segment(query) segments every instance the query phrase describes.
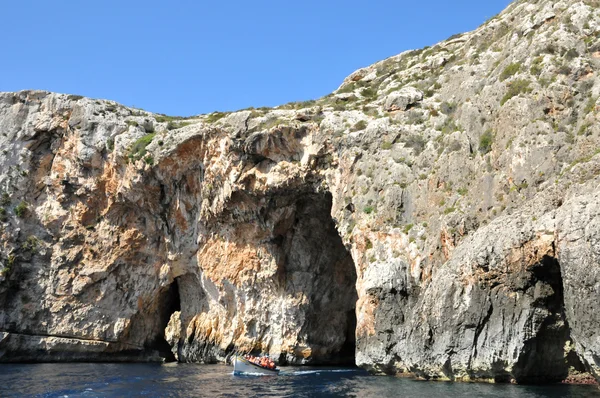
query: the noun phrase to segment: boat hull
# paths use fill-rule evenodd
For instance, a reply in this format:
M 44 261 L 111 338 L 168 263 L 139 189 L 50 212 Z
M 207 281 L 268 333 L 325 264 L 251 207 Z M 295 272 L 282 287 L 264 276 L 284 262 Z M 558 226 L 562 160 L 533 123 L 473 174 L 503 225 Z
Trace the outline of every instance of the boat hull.
M 279 370 L 277 369 L 273 370 L 264 368 L 249 361 L 242 357 L 238 357 L 236 356 L 234 360 L 234 374 L 239 374 L 262 375 L 279 375 Z

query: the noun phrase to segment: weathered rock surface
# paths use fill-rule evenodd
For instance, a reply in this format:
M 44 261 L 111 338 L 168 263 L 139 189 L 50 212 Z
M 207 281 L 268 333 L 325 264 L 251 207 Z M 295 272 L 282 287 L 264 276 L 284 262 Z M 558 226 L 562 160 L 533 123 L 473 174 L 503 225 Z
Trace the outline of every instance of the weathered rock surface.
M 395 91 L 388 95 L 385 101 L 384 109 L 387 111 L 404 111 L 410 106 L 415 104 L 423 99 L 423 93 L 420 91 L 412 87 L 407 87 L 397 91 Z
M 315 101 L 181 119 L 127 108 L 113 102 L 37 91 L 0 93 L 0 361 L 61 360 L 154 360 L 164 358 L 198 362 L 220 362 L 236 351 L 269 353 L 283 363 L 356 363 L 374 372 L 414 374 L 423 378 L 529 382 L 600 378 L 600 250 L 600 130 L 598 120 L 600 49 L 600 4 L 595 0 L 573 1 L 518 1 L 478 29 L 423 50 L 406 52 L 353 73 L 335 93 Z

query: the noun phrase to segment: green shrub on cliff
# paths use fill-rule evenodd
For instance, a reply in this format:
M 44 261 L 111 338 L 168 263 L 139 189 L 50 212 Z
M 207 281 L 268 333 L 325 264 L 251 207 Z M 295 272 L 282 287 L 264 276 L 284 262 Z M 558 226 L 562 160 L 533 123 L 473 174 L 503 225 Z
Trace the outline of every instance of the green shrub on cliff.
M 5 206 L 6 206 L 10 205 L 11 201 L 10 195 L 8 193 L 4 192 L 1 197 L 0 200 L 0 205 Z
M 37 252 L 39 241 L 37 237 L 33 235 L 30 235 L 22 245 L 22 249 L 28 251 L 30 251 L 34 253 Z
M 517 73 L 518 73 L 521 67 L 521 63 L 513 63 L 509 65 L 503 70 L 503 71 L 500 76 L 500 80 L 503 81 L 511 77 Z
M 362 89 L 360 93 L 362 96 L 368 99 L 373 99 L 377 97 L 377 90 L 373 88 L 369 87 L 365 87 L 367 88 Z
M 135 141 L 131 147 L 129 157 L 131 160 L 136 161 L 140 159 L 145 156 L 147 152 L 146 148 L 152 141 L 157 133 L 151 133 L 142 137 Z
M 441 112 L 446 115 L 452 115 L 457 109 L 457 104 L 453 102 L 447 102 L 445 101 L 441 103 L 439 107 Z
M 482 154 L 486 154 L 491 151 L 493 140 L 493 136 L 492 132 L 488 130 L 488 131 L 481 135 L 479 142 L 479 150 Z
M 530 81 L 523 79 L 517 79 L 510 84 L 507 92 L 500 102 L 501 106 L 505 104 L 507 101 L 516 96 L 523 93 L 529 93 L 533 90 L 529 87 Z
M 22 218 L 24 217 L 28 209 L 27 203 L 25 201 L 21 201 L 15 208 L 14 210 L 17 217 Z
M 595 109 L 597 99 L 593 97 L 590 97 L 586 103 L 586 104 L 584 108 L 584 114 L 587 114 L 591 112 Z
M 351 131 L 353 132 L 362 130 L 366 129 L 367 125 L 366 121 L 362 120 L 354 124 L 350 130 Z
M 221 112 L 213 112 L 206 117 L 205 121 L 208 123 L 213 123 L 221 119 L 227 115 L 227 113 Z

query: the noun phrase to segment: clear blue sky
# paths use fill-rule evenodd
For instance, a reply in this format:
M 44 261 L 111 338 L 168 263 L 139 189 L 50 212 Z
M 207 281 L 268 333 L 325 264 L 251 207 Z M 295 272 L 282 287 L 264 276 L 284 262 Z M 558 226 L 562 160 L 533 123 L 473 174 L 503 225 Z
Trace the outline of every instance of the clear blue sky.
M 40 89 L 114 100 L 127 105 L 172 115 L 190 115 L 218 110 L 225 111 L 254 106 L 273 106 L 287 102 L 317 98 L 334 90 L 348 74 L 357 69 L 406 50 L 431 45 L 456 33 L 472 30 L 507 6 L 511 0 L 437 0 L 403 1 L 307 0 L 303 1 L 277 0 L 232 1 L 228 0 L 172 0 L 168 1 L 140 0 L 23 0 L 13 1 L 5 0 L 0 7 L 0 20 L 4 36 L 0 50 L 0 91 L 16 91 L 24 89 Z

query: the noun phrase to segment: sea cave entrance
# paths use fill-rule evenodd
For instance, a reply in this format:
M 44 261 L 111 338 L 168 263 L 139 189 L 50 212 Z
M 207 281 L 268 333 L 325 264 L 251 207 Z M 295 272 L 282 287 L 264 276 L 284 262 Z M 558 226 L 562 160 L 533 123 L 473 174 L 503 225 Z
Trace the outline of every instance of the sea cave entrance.
M 540 262 L 532 267 L 530 281 L 532 288 L 534 300 L 533 304 L 544 317 L 539 327 L 537 334 L 527 341 L 516 365 L 513 370 L 513 375 L 519 384 L 540 384 L 560 382 L 575 374 L 585 377 L 587 371 L 572 347 L 572 342 L 569 325 L 565 315 L 564 308 L 563 280 L 559 263 L 555 257 L 544 256 Z
M 175 355 L 172 351 L 172 347 L 167 341 L 165 337 L 165 331 L 169 322 L 171 315 L 177 311 L 181 311 L 181 303 L 178 277 L 170 285 L 162 290 L 157 299 L 157 310 L 156 314 L 158 327 L 155 335 L 152 341 L 148 344 L 147 349 L 158 354 L 165 362 L 174 362 L 177 360 Z
M 331 215 L 332 197 L 329 193 L 319 194 L 311 193 L 296 198 L 288 205 L 290 217 L 283 217 L 274 227 L 273 242 L 277 247 L 279 261 L 277 278 L 284 294 L 293 295 L 304 294 L 308 302 L 298 315 L 302 317 L 300 338 L 309 350 L 310 356 L 299 347 L 299 352 L 282 354 L 281 363 L 320 365 L 355 365 L 356 331 L 356 268 L 350 253 L 344 245 Z
M 235 247 L 255 246 L 266 264 L 276 263 L 276 273 L 267 279 L 258 278 L 254 286 L 247 286 L 251 300 L 228 280 L 218 285 L 210 281 L 200 282 L 200 276 L 190 273 L 181 276 L 158 294 L 159 309 L 157 313 L 160 332 L 151 345 L 166 361 L 175 360 L 186 362 L 216 362 L 224 360 L 238 350 L 235 339 L 226 349 L 213 345 L 198 328 L 188 328 L 188 321 L 198 314 L 226 314 L 237 323 L 241 319 L 247 323 L 244 327 L 233 330 L 220 330 L 221 335 L 238 333 L 240 340 L 256 340 L 256 355 L 269 351 L 274 341 L 282 341 L 282 349 L 278 361 L 281 365 L 354 365 L 356 344 L 356 308 L 357 298 L 355 265 L 337 230 L 331 215 L 332 197 L 329 193 L 300 193 L 274 195 L 269 198 L 239 197 L 232 198 L 232 215 L 211 225 L 215 231 L 229 231 L 228 239 L 237 239 Z M 169 345 L 164 337 L 171 315 L 178 311 L 182 314 L 178 341 Z M 215 267 L 226 269 L 235 265 L 220 261 Z M 260 237 L 239 232 L 259 230 Z M 245 312 L 253 312 L 252 316 L 244 317 Z M 230 258 L 240 258 L 234 252 Z M 205 292 L 206 286 L 210 286 L 211 292 Z M 270 305 L 276 301 L 283 305 Z

